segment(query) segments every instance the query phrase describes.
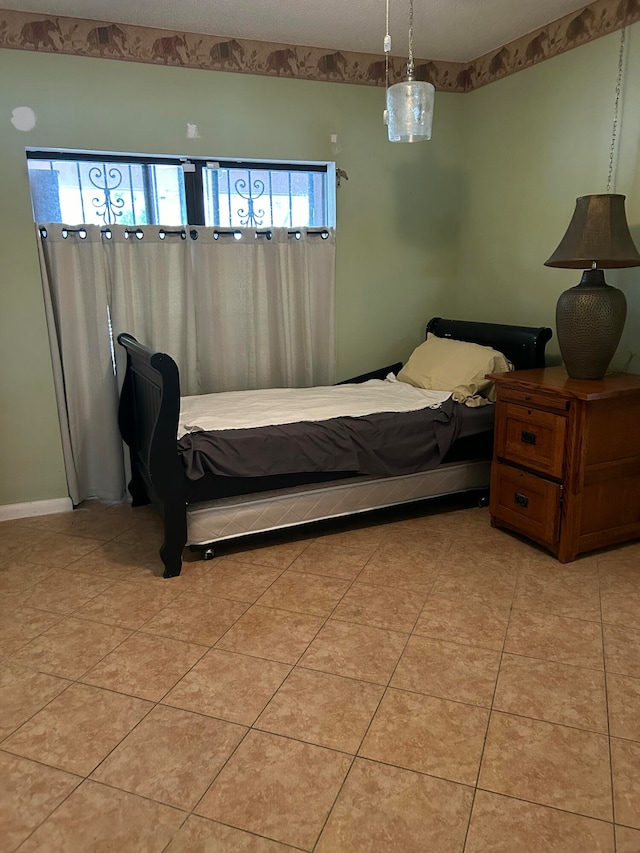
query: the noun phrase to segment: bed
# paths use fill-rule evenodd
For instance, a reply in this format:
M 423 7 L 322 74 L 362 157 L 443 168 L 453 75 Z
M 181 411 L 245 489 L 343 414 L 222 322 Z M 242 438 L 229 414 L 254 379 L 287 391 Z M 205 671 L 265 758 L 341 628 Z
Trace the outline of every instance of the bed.
M 127 354 L 127 367 L 120 397 L 119 424 L 122 437 L 129 449 L 131 466 L 130 496 L 134 507 L 152 502 L 163 516 L 164 540 L 159 553 L 164 566 L 164 578 L 180 574 L 184 547 L 201 548 L 206 558 L 213 557 L 215 543 L 245 536 L 437 497 L 489 489 L 494 406 L 473 409 L 450 401 L 427 413 L 406 412 L 402 434 L 410 444 L 416 431 L 431 435 L 439 457 L 414 465 L 381 447 L 382 463 L 368 450 L 390 414 L 381 412 L 366 418 L 337 419 L 325 426 L 339 429 L 329 456 L 335 449 L 337 470 L 323 470 L 321 466 L 306 465 L 303 442 L 298 440 L 306 428 L 318 428 L 313 422 L 283 425 L 285 444 L 293 450 L 300 443 L 302 459 L 283 473 L 273 469 L 272 460 L 278 453 L 254 452 L 267 440 L 261 432 L 243 428 L 215 434 L 218 458 L 204 464 L 195 472 L 189 468 L 184 436 L 178 443 L 178 426 L 181 416 L 179 369 L 170 355 L 145 347 L 127 332 L 117 337 Z M 427 335 L 488 346 L 504 354 L 517 370 L 545 365 L 545 347 L 552 334 L 550 329 L 432 318 L 426 328 Z M 340 383 L 348 393 L 399 373 L 403 363 L 395 363 Z M 371 461 L 348 463 L 338 454 L 339 445 L 346 442 L 353 452 L 354 425 L 360 430 L 355 439 L 359 454 Z M 225 440 L 230 437 L 258 439 L 258 445 L 236 447 Z M 248 460 L 253 467 L 240 472 L 231 464 L 235 459 Z M 327 434 L 323 427 L 321 441 L 327 446 Z M 342 443 L 346 428 L 349 440 Z

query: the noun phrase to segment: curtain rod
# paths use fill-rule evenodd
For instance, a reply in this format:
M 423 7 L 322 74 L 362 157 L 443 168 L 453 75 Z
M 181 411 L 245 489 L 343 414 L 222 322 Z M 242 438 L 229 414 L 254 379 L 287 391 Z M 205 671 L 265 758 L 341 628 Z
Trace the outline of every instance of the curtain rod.
M 185 229 L 168 230 L 161 227 L 158 232 L 159 239 L 163 240 L 167 237 L 178 236 L 184 241 L 188 237 Z M 77 234 L 81 240 L 87 239 L 88 233 L 85 227 L 71 228 L 61 228 L 61 236 L 65 239 L 71 234 Z M 212 237 L 216 240 L 223 236 L 232 236 L 236 239 L 241 239 L 242 233 L 239 229 L 222 230 L 214 228 Z M 125 228 L 123 233 L 126 239 L 133 236 L 141 241 L 144 237 L 144 230 L 139 227 L 134 229 Z M 323 239 L 327 239 L 330 235 L 329 230 L 325 228 L 318 229 L 306 229 L 307 236 L 319 236 Z M 272 239 L 273 232 L 269 229 L 255 231 L 255 238 L 265 237 L 268 241 Z M 303 232 L 299 229 L 287 230 L 287 236 L 300 240 Z M 110 227 L 100 228 L 101 235 L 107 239 L 112 239 L 113 233 Z M 189 235 L 192 240 L 197 240 L 200 232 L 195 228 L 190 228 Z M 39 231 L 42 238 L 46 239 L 48 235 L 47 229 L 41 225 Z

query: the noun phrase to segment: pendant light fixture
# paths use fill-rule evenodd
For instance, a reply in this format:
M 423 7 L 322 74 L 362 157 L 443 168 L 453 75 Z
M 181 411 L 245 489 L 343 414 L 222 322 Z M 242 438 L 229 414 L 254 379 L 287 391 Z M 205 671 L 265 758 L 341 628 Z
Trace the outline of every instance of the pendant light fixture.
M 406 80 L 388 87 L 389 54 L 391 49 L 391 40 L 389 32 L 389 0 L 386 2 L 386 17 L 387 29 L 384 41 L 384 47 L 386 62 L 387 81 L 385 121 L 388 127 L 388 139 L 393 142 L 408 142 L 427 141 L 431 139 L 435 89 L 431 83 L 415 80 L 414 75 L 413 42 L 413 0 L 409 0 L 409 49 Z

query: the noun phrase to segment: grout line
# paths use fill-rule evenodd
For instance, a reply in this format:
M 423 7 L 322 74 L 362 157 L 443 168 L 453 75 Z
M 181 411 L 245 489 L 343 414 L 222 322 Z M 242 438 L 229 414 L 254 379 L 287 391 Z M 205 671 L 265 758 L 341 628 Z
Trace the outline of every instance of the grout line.
M 615 809 L 613 757 L 610 718 L 608 680 L 606 661 L 605 636 L 604 630 L 602 604 L 602 591 L 600 583 L 600 575 L 599 556 L 596 556 L 596 563 L 598 571 L 598 593 L 600 609 L 601 623 L 601 637 L 604 678 L 605 705 L 606 709 L 609 761 L 609 765 L 611 793 L 611 813 L 614 824 L 614 853 L 617 851 L 617 834 L 615 830 Z
M 502 646 L 500 653 L 500 663 L 496 675 L 489 714 L 487 720 L 487 724 L 478 766 L 475 784 L 473 790 L 469 816 L 463 846 L 463 852 L 466 847 L 469 835 L 476 796 L 488 738 L 489 729 L 494 712 L 493 708 L 495 701 L 505 647 L 507 640 L 509 628 L 513 612 L 513 604 L 515 600 L 517 592 L 517 582 L 515 584 L 509 614 L 505 628 Z

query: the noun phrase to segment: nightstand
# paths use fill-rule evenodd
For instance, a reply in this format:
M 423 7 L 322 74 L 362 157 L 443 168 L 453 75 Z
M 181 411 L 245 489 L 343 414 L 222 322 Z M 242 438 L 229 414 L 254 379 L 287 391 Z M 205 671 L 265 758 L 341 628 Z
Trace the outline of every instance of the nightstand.
M 555 554 L 561 563 L 572 561 L 577 554 L 640 537 L 640 376 L 625 374 L 607 376 L 601 380 L 571 380 L 562 366 L 491 375 L 497 389 L 494 453 L 491 480 L 490 508 L 492 525 L 511 529 L 535 541 Z

